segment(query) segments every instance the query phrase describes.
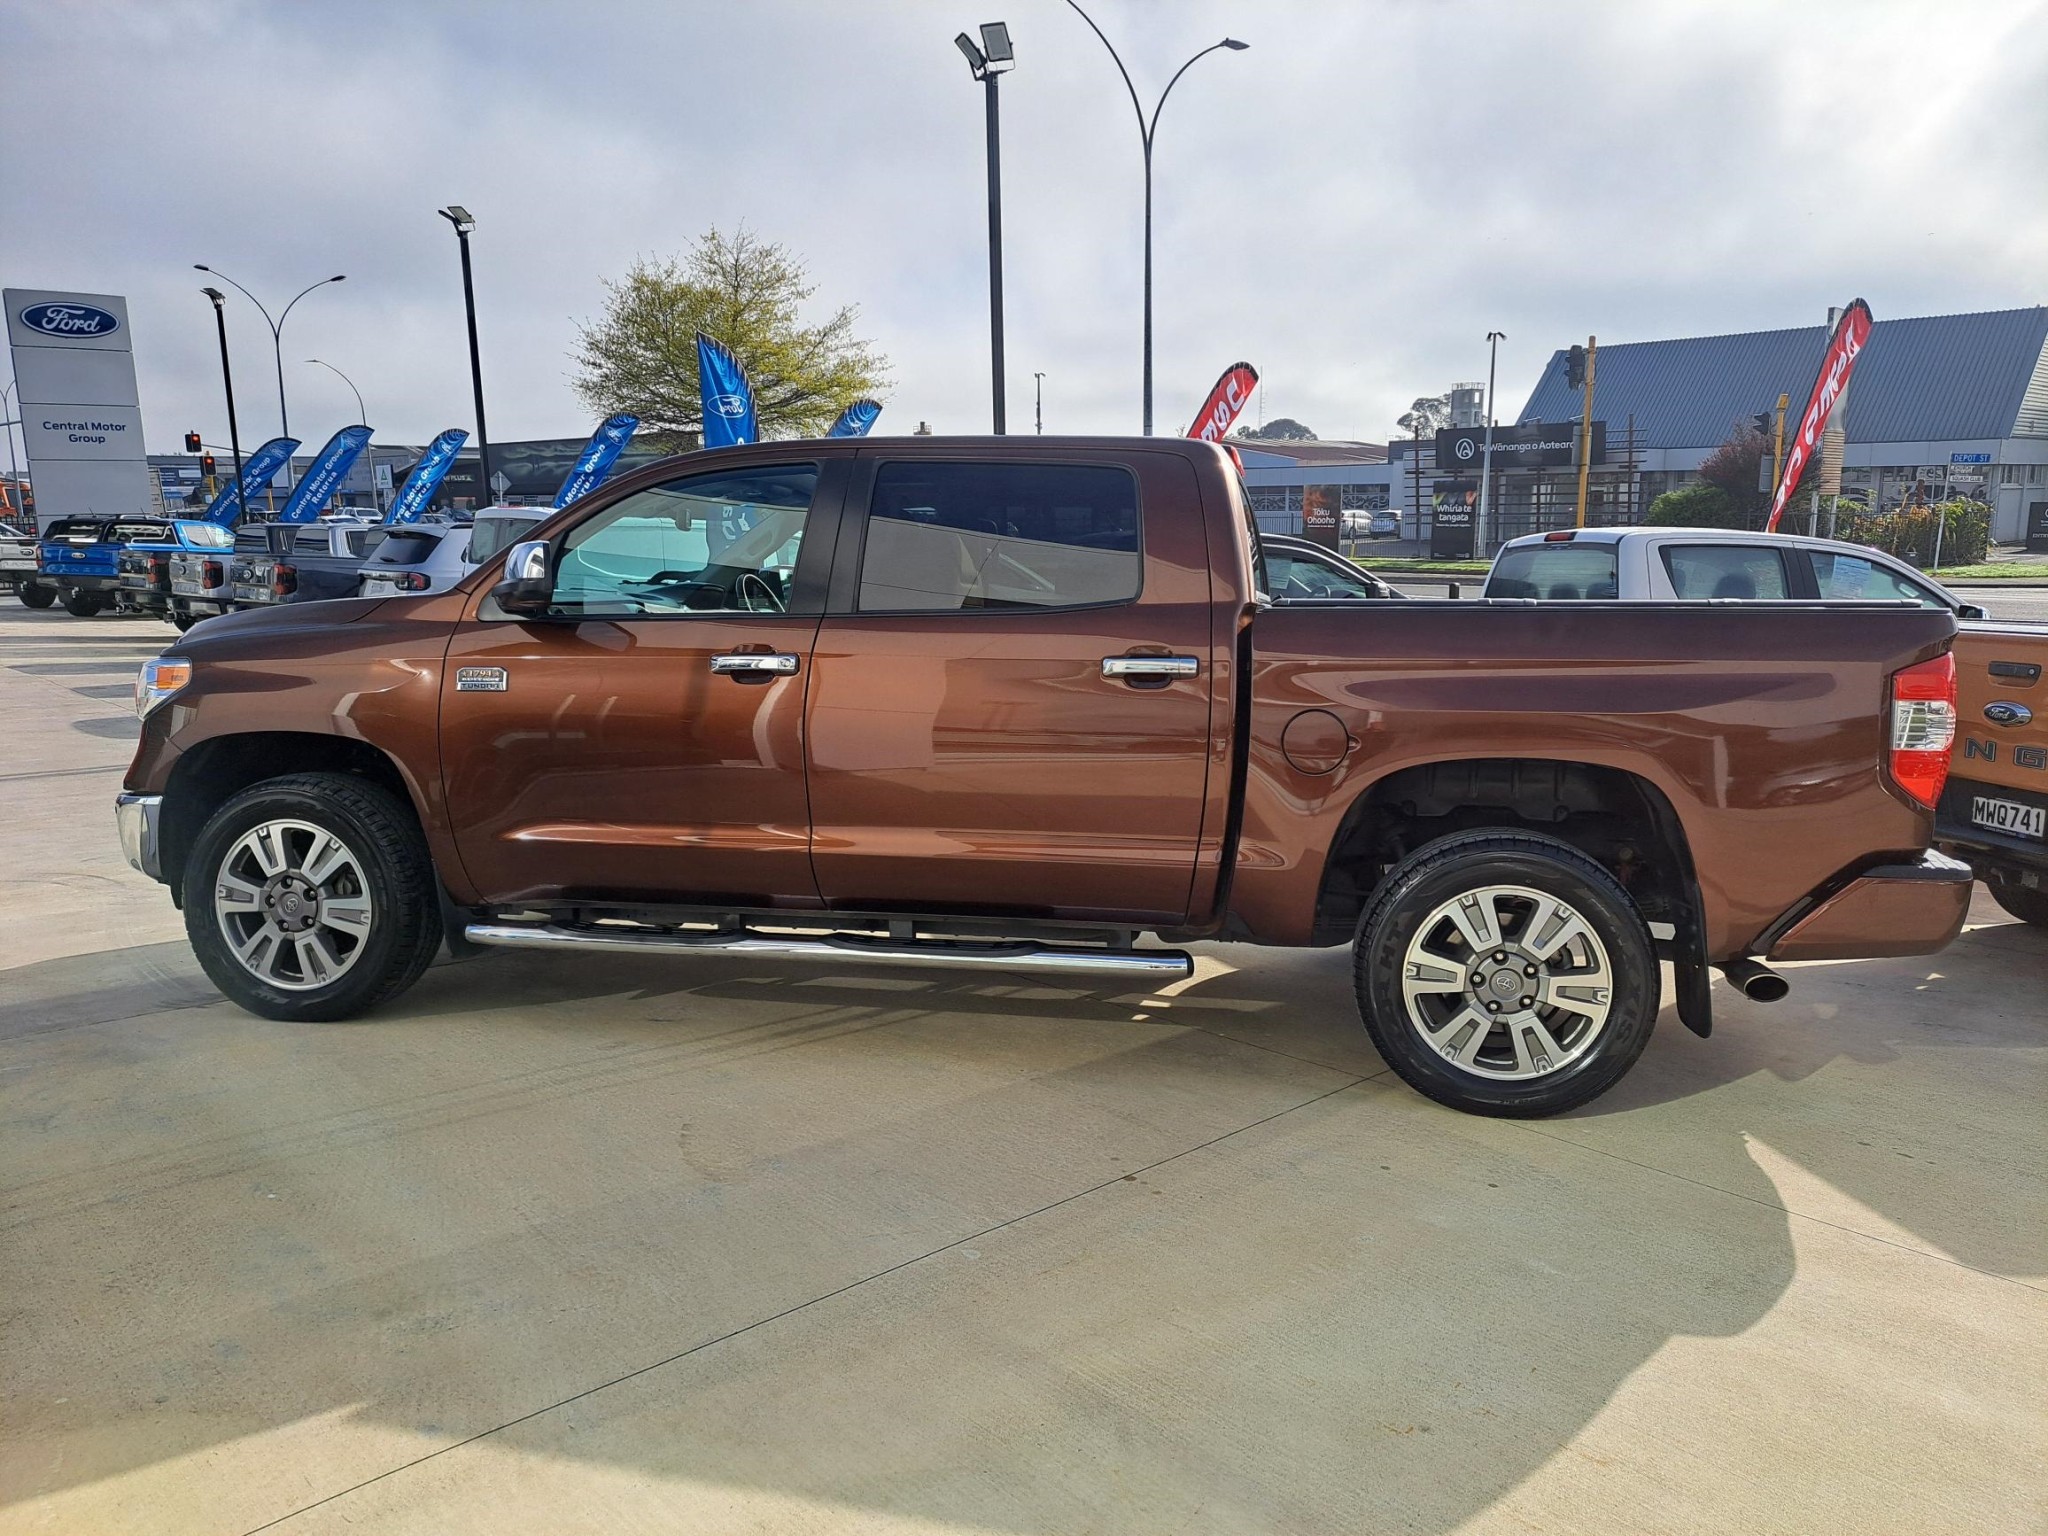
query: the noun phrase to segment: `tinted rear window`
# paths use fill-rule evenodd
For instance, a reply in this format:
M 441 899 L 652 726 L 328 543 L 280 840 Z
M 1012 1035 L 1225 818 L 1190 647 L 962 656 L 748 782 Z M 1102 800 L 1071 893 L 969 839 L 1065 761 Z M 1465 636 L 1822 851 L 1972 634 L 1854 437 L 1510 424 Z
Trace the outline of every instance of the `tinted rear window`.
M 75 543 L 96 543 L 106 525 L 98 520 L 66 519 L 51 523 L 41 536 L 46 539 Z
M 859 607 L 869 612 L 1077 607 L 1128 601 L 1139 595 L 1140 569 L 1137 486 L 1129 471 L 1108 466 L 903 462 L 882 465 L 876 476 L 863 556 Z
M 520 540 L 548 514 L 538 514 L 531 518 L 494 517 L 478 518 L 470 534 L 466 558 L 472 564 L 481 564 L 492 559 Z
M 1615 546 L 1611 544 L 1585 544 L 1560 542 L 1512 547 L 1500 553 L 1485 589 L 1485 596 L 1550 600 L 1616 599 L 1618 592 Z
M 410 566 L 422 563 L 431 556 L 444 537 L 461 537 L 459 530 L 446 535 L 440 533 L 414 529 L 398 529 L 388 533 L 378 546 L 370 563 L 393 566 Z

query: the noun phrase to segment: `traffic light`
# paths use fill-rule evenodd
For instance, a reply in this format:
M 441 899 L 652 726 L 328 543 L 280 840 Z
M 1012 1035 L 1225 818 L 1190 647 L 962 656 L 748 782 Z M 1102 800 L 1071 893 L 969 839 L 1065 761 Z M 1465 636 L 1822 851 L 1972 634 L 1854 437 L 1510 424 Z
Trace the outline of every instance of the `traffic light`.
M 201 456 L 201 466 L 203 477 L 212 478 L 216 472 L 216 460 L 214 454 L 206 453 Z
M 195 431 L 188 431 L 185 435 L 185 450 L 189 453 L 199 453 L 202 448 L 201 434 Z
M 1760 412 L 1754 414 L 1751 418 L 1754 431 L 1763 436 L 1768 437 L 1772 434 L 1772 416 L 1770 412 Z
M 1584 345 L 1573 345 L 1566 354 L 1566 375 L 1568 386 L 1573 389 L 1582 389 L 1585 383 L 1587 354 Z

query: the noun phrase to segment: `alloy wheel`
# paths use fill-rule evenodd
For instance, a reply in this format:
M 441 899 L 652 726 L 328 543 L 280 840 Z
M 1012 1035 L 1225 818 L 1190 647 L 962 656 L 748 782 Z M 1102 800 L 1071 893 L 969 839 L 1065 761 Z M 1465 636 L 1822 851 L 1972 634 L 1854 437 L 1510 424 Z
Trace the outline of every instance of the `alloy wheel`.
M 229 949 L 241 966 L 263 983 L 286 990 L 305 991 L 328 986 L 348 971 L 363 954 L 375 915 L 361 859 L 331 831 L 302 820 L 270 820 L 250 828 L 235 841 L 220 864 L 214 880 L 214 910 Z

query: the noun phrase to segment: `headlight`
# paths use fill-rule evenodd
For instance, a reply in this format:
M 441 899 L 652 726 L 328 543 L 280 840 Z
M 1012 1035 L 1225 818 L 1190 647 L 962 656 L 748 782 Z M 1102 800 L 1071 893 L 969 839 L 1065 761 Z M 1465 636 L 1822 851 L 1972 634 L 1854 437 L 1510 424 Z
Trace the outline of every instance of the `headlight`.
M 189 660 L 171 657 L 159 657 L 143 664 L 135 688 L 135 708 L 138 719 L 147 715 L 150 711 L 182 689 L 190 682 L 193 668 Z

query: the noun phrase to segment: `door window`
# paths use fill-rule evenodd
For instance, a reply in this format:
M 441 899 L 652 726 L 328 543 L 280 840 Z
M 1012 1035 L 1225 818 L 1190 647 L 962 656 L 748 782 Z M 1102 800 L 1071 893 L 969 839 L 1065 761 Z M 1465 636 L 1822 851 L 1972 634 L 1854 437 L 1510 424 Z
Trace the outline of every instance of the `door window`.
M 1790 593 L 1782 551 L 1753 545 L 1664 546 L 1661 554 L 1676 597 L 1682 600 L 1786 600 Z
M 942 612 L 1068 608 L 1129 602 L 1138 595 L 1141 577 L 1138 494 L 1135 479 L 1126 469 L 1099 466 L 921 462 L 883 464 L 877 472 L 867 526 L 859 598 L 861 612 Z
M 554 577 L 553 608 L 560 614 L 593 617 L 635 617 L 711 612 L 784 612 L 818 476 L 817 464 L 744 468 L 678 480 L 632 494 L 572 530 L 565 539 Z
M 1328 599 L 1376 599 L 1382 596 L 1382 589 L 1362 575 L 1290 549 L 1266 549 L 1265 562 L 1271 587 L 1270 595 L 1279 600 Z
M 1948 609 L 1950 605 L 1929 588 L 1875 560 L 1842 552 L 1810 550 L 1806 551 L 1813 570 L 1820 597 L 1825 600 L 1910 601 L 1925 607 Z

